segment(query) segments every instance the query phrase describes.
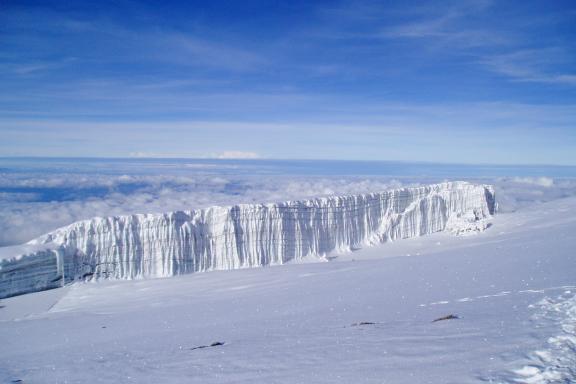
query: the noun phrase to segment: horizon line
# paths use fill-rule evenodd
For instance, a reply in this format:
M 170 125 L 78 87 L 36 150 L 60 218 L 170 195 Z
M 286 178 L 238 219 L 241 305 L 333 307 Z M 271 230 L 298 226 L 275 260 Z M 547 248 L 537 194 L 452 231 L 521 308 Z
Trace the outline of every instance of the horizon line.
M 157 157 L 123 156 L 46 156 L 19 155 L 15 156 L 0 156 L 0 160 L 36 159 L 63 160 L 161 160 L 185 160 L 226 162 L 230 161 L 251 162 L 279 161 L 282 162 L 288 161 L 313 162 L 337 162 L 392 163 L 411 164 L 434 165 L 451 165 L 474 166 L 505 167 L 556 167 L 575 168 L 576 164 L 525 163 L 480 163 L 450 162 L 419 160 L 415 160 L 365 159 L 350 159 L 316 158 L 312 159 L 302 158 L 268 158 L 264 157 L 252 158 L 229 158 L 207 157 Z

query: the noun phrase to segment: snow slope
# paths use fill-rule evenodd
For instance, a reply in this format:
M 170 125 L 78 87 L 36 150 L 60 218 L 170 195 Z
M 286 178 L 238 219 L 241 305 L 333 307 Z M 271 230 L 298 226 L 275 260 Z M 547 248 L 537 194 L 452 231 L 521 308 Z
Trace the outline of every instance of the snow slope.
M 199 271 L 224 270 L 277 264 L 324 256 L 329 252 L 347 250 L 365 245 L 429 234 L 443 230 L 448 226 L 455 231 L 481 230 L 485 227 L 479 221 L 492 215 L 496 209 L 493 187 L 462 182 L 446 182 L 423 187 L 407 188 L 361 195 L 337 196 L 272 204 L 250 204 L 167 213 L 96 218 L 75 223 L 31 241 L 29 245 L 47 247 L 31 253 L 17 252 L 13 257 L 0 260 L 0 298 L 55 287 L 74 280 L 97 277 L 128 279 L 148 277 L 164 277 Z
M 532 206 L 514 213 L 495 215 L 492 227 L 474 236 L 456 237 L 444 232 L 344 253 L 331 262 L 293 265 L 185 275 L 166 279 L 91 282 L 1 300 L 0 307 L 0 381 L 34 383 L 351 383 L 567 383 L 576 381 L 574 320 L 576 285 L 576 260 L 574 256 L 576 225 L 576 198 L 569 198 Z M 458 315 L 459 319 L 431 322 L 450 314 Z M 225 344 L 209 347 L 214 341 Z

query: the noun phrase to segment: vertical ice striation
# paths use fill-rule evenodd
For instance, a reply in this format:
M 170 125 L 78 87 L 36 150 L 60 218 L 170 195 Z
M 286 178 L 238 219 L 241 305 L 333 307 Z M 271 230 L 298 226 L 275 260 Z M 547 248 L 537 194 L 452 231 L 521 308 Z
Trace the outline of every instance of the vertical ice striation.
M 278 264 L 311 256 L 321 257 L 332 251 L 340 251 L 360 246 L 423 235 L 444 230 L 449 220 L 458 217 L 472 217 L 478 220 L 493 215 L 495 208 L 494 190 L 491 186 L 470 184 L 466 182 L 449 182 L 428 186 L 349 196 L 338 196 L 270 204 L 250 204 L 157 214 L 141 214 L 93 219 L 77 222 L 33 240 L 28 244 L 46 248 L 0 261 L 0 298 L 53 287 L 76 279 L 97 278 L 131 279 L 149 277 L 162 277 L 201 271 L 232 269 Z

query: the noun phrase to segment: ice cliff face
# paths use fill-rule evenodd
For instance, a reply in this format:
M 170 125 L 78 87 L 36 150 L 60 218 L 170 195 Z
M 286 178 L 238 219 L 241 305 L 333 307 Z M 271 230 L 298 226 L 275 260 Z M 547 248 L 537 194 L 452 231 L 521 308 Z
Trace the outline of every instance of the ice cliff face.
M 441 231 L 461 217 L 468 222 L 481 220 L 494 214 L 496 204 L 492 187 L 461 182 L 451 182 L 415 188 L 406 188 L 377 193 L 349 196 L 339 196 L 271 204 L 253 204 L 156 214 L 143 214 L 93 219 L 77 222 L 33 240 L 29 244 L 39 250 L 0 260 L 0 298 L 55 287 L 74 280 L 94 278 L 112 278 L 129 279 L 149 277 L 162 277 L 201 271 L 243 268 L 283 263 L 308 257 L 321 257 L 332 251 L 341 251 L 365 245 L 428 234 Z

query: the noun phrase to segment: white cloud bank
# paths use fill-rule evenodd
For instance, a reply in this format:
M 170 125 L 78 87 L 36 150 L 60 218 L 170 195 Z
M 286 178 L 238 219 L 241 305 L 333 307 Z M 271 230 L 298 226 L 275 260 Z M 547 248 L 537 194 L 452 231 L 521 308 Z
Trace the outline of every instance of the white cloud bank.
M 225 151 L 221 153 L 220 153 L 215 156 L 215 158 L 222 159 L 256 159 L 261 157 L 255 152 L 233 151 Z
M 231 151 L 225 151 L 213 153 L 192 152 L 182 153 L 165 153 L 141 151 L 133 152 L 129 152 L 129 157 L 140 158 L 165 158 L 172 159 L 176 158 L 205 159 L 257 159 L 262 158 L 257 152 L 249 151 L 229 150 Z
M 512 179 L 513 182 L 518 183 L 534 185 L 545 187 L 551 187 L 554 185 L 554 181 L 552 178 L 546 177 L 540 177 L 536 178 L 530 177 L 516 177 Z

